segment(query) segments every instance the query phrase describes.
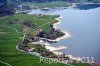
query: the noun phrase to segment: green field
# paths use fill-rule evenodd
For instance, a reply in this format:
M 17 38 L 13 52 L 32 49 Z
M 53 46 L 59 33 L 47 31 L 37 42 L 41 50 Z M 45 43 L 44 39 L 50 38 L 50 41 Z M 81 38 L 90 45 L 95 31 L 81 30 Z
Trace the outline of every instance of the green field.
M 49 2 L 37 3 L 31 3 L 29 2 L 23 3 L 23 5 L 34 6 L 42 8 L 41 7 L 43 8 L 48 7 L 54 8 L 52 7 L 66 7 L 72 5 L 64 1 L 55 1 L 53 2 Z
M 2 18 L 0 18 L 0 66 L 8 66 L 1 62 L 5 62 L 13 66 L 66 66 L 66 65 L 59 63 L 54 63 L 50 64 L 46 63 L 40 63 L 40 61 L 39 57 L 35 56 L 19 51 L 16 49 L 16 45 L 20 44 L 18 43 L 21 42 L 24 34 L 22 33 L 24 33 L 23 28 L 23 26 L 21 22 L 24 20 L 26 21 L 30 21 L 35 24 L 35 27 L 33 28 L 30 28 L 30 31 L 31 29 L 33 33 L 35 31 L 32 29 L 35 29 L 37 27 L 39 27 L 38 29 L 40 28 L 46 30 L 44 31 L 48 31 L 49 27 L 49 25 L 55 22 L 58 22 L 53 19 L 54 16 L 48 16 L 50 15 L 44 16 L 29 15 L 23 14 L 16 14 L 18 15 L 9 16 Z M 9 21 L 12 20 L 16 22 L 16 24 L 9 24 Z M 87 65 L 80 64 L 78 65 L 74 65 L 77 66 L 90 66 L 86 64 Z M 49 22 L 51 23 L 48 23 Z M 44 26 L 41 26 L 42 25 Z

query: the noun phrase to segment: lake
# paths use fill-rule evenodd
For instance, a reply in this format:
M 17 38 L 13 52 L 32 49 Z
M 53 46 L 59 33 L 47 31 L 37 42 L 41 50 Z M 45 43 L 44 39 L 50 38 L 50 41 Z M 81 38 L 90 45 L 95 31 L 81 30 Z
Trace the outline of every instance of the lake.
M 62 50 L 64 53 L 69 54 L 70 54 L 77 57 L 77 56 L 81 57 L 85 56 L 83 57 L 94 57 L 95 62 L 96 61 L 100 61 L 100 50 L 99 52 L 100 48 L 100 7 L 94 8 L 90 8 L 89 6 L 89 9 L 75 8 L 59 9 L 51 9 L 48 11 L 42 11 L 38 9 L 39 10 L 33 10 L 29 13 L 32 14 L 37 14 L 35 13 L 40 14 L 38 13 L 43 14 L 59 14 L 61 17 L 61 25 L 60 23 L 59 28 L 68 32 L 71 34 L 71 37 L 67 39 L 64 39 L 56 43 L 52 44 L 54 46 L 65 46 L 69 48 Z

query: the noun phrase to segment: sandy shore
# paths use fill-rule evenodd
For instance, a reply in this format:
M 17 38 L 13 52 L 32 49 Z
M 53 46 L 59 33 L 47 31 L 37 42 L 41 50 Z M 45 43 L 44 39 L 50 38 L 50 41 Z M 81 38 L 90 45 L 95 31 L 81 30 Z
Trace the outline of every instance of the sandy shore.
M 57 29 L 60 27 L 58 27 L 61 22 L 60 17 L 61 19 L 61 16 L 57 18 L 54 18 L 59 22 L 54 23 L 53 26 L 56 30 Z
M 44 47 L 47 48 L 45 49 L 52 51 L 52 52 L 60 50 L 67 48 L 68 47 L 63 46 L 55 47 L 49 45 Z
M 53 52 L 53 51 L 57 51 L 68 48 L 64 46 L 62 46 L 54 47 L 49 44 L 48 42 L 45 42 L 41 40 L 37 42 L 33 42 L 29 44 L 36 44 L 45 45 L 45 48 L 50 51 Z
M 56 39 L 52 40 L 51 39 L 47 39 L 47 40 L 52 41 L 59 41 L 63 39 L 65 39 L 71 37 L 71 36 L 68 32 L 64 31 L 61 32 L 65 33 L 65 35 Z

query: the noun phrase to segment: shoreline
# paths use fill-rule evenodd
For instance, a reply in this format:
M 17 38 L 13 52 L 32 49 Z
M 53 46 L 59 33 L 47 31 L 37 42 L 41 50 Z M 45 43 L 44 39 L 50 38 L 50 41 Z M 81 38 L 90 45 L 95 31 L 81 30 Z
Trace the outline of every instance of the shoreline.
M 66 49 L 68 47 L 64 46 L 60 46 L 56 47 L 50 46 L 52 45 L 48 43 L 41 40 L 42 41 L 33 42 L 30 44 L 38 44 L 45 45 L 45 49 L 50 51 L 56 55 L 58 55 L 56 56 L 64 54 L 61 50 L 60 52 L 59 50 Z M 50 40 L 48 41 L 59 41 L 63 39 L 71 37 L 71 36 L 68 32 L 64 31 L 61 30 L 61 32 L 65 33 L 65 35 L 57 38 L 58 39 Z M 28 53 L 34 55 L 39 56 L 40 56 L 40 53 L 34 52 L 27 51 L 29 52 L 27 52 L 18 48 L 18 44 L 16 47 L 17 50 Z M 77 61 L 80 61 L 80 58 L 74 57 L 74 56 L 69 54 L 65 54 L 66 55 L 65 56 Z M 57 26 L 61 23 L 60 18 L 59 16 L 58 18 L 55 18 L 59 21 L 58 22 L 53 24 L 53 28 L 54 26 L 57 30 Z M 23 37 L 24 40 L 25 36 L 24 38 L 25 34 Z M 30 50 L 30 49 L 29 48 L 29 50 Z M 37 55 L 37 54 L 38 54 L 39 55 Z
M 60 31 L 66 34 L 53 40 L 49 39 L 49 41 L 59 41 L 63 39 L 71 37 L 71 35 L 66 31 L 62 30 Z M 53 27 L 56 29 L 58 29 L 58 26 L 61 22 L 60 18 L 61 18 L 61 16 L 57 18 L 54 19 L 58 20 L 58 22 L 53 24 Z
M 53 39 L 47 39 L 48 41 L 57 42 L 61 40 L 66 39 L 71 37 L 69 33 L 65 31 L 60 31 L 66 34 L 62 36 L 52 40 Z
M 64 46 L 60 46 L 56 47 L 52 46 L 51 44 L 40 39 L 40 41 L 29 43 L 32 44 L 36 44 L 45 45 L 45 49 L 50 51 L 56 55 L 58 55 L 56 56 L 64 54 L 61 50 L 60 52 L 60 50 L 68 48 L 69 47 Z M 52 41 L 59 41 L 66 38 L 70 37 L 70 34 L 68 32 L 60 30 L 62 31 L 60 32 L 64 32 L 66 34 L 64 36 L 58 37 L 58 38 L 54 40 L 49 40 Z M 34 52 L 36 53 L 28 51 L 29 52 L 27 52 L 18 48 L 18 44 L 16 47 L 17 50 L 28 53 L 34 55 L 39 56 L 40 56 L 40 53 Z M 57 27 L 61 22 L 60 19 L 60 17 L 56 18 L 58 20 L 58 22 L 53 24 L 53 27 Z M 80 59 L 78 59 L 72 55 L 68 54 L 65 54 L 66 57 L 67 56 L 70 58 L 74 59 L 78 61 Z M 23 37 L 24 40 L 25 36 L 24 38 L 25 34 Z M 57 29 L 58 28 L 56 28 L 56 29 Z M 30 50 L 30 49 L 29 48 L 29 50 Z M 37 55 L 37 54 L 38 54 L 39 55 Z
M 57 55 L 59 54 L 63 54 L 64 53 L 58 50 L 60 50 L 68 48 L 69 47 L 63 46 L 56 46 L 58 47 L 51 46 L 51 44 L 42 40 L 42 39 L 46 39 L 46 40 L 54 42 L 57 41 L 57 42 L 63 39 L 66 39 L 72 36 L 67 32 L 62 30 L 60 31 L 66 34 L 60 37 L 58 37 L 58 38 L 53 40 L 44 38 L 40 38 L 40 40 L 36 42 L 32 42 L 31 44 L 36 44 L 45 45 L 45 48 L 50 51 Z M 57 28 L 58 26 L 61 22 L 60 20 L 61 16 L 57 18 L 55 18 L 58 22 L 53 24 L 53 26 L 55 29 L 59 29 Z
M 38 44 L 45 45 L 45 48 L 50 51 L 57 55 L 59 54 L 63 54 L 64 53 L 58 50 L 60 50 L 68 48 L 69 47 L 63 46 L 59 46 L 57 47 L 51 46 L 51 44 L 47 42 L 45 42 L 42 40 L 41 39 L 45 39 L 49 41 L 53 41 L 53 42 L 57 41 L 57 42 L 63 39 L 66 39 L 72 36 L 67 32 L 62 30 L 60 31 L 66 34 L 62 36 L 52 40 L 50 39 L 42 38 L 41 37 L 40 41 L 36 42 L 32 42 L 32 44 Z M 61 16 L 57 18 L 55 18 L 58 22 L 53 24 L 53 26 L 55 29 L 59 29 L 57 28 L 58 26 L 61 22 L 60 20 Z
M 66 38 L 70 38 L 71 36 L 67 31 L 61 30 L 61 32 L 65 33 L 65 35 L 57 38 L 58 39 L 50 40 L 48 41 L 59 41 Z M 53 24 L 53 26 L 55 29 L 59 29 L 58 26 L 61 22 L 60 18 L 61 18 L 61 16 L 57 18 L 54 19 L 58 20 L 58 22 Z
M 45 39 L 52 42 L 56 42 L 64 39 L 70 38 L 71 36 L 67 31 L 61 30 L 61 33 L 62 31 L 65 35 L 62 36 L 55 39 L 52 39 L 42 38 L 40 39 Z M 57 18 L 55 18 L 58 22 L 53 24 L 53 26 L 55 29 L 59 29 L 58 26 L 61 22 L 60 20 L 61 16 Z
M 64 53 L 58 50 L 68 49 L 67 48 L 69 47 L 61 46 L 56 46 L 58 47 L 50 46 L 52 45 L 47 42 L 45 42 L 41 40 L 37 42 L 33 42 L 29 44 L 36 44 L 45 45 L 46 50 L 48 50 L 53 53 L 57 55 L 60 55 Z
M 49 49 L 50 51 L 57 55 L 61 54 L 60 55 L 64 53 L 58 50 L 60 50 L 68 48 L 68 47 L 63 46 L 59 46 L 59 48 L 51 46 L 46 46 L 46 49 L 50 48 Z M 49 39 L 47 40 L 52 41 L 59 41 L 63 39 L 69 38 L 70 36 L 70 34 L 68 32 L 64 31 L 61 30 L 61 32 L 65 33 L 66 34 L 53 40 Z M 61 16 L 57 18 L 55 18 L 58 22 L 53 24 L 53 27 L 56 29 L 58 29 L 58 25 L 61 23 L 61 19 L 60 21 Z M 52 49 L 55 48 L 55 50 Z
M 41 40 L 37 42 L 33 42 L 29 44 L 36 44 L 45 45 L 45 48 L 50 51 L 53 52 L 59 52 L 59 50 L 65 49 L 69 47 L 62 46 L 58 46 L 58 47 L 51 46 L 51 44 L 47 42 L 45 42 Z
M 58 51 L 64 49 L 68 48 L 69 47 L 62 46 L 54 47 L 52 46 L 48 43 L 46 43 L 47 45 L 44 44 L 47 50 L 48 50 L 48 47 L 50 51 L 57 55 L 59 54 L 63 54 L 63 52 Z M 57 41 L 57 42 L 63 39 L 66 39 L 72 36 L 67 32 L 62 30 L 60 31 L 66 34 L 62 36 L 52 40 L 50 39 L 46 39 L 49 41 L 53 41 L 53 42 Z M 53 27 L 56 29 L 58 29 L 58 25 L 62 22 L 60 20 L 61 16 L 57 18 L 55 18 L 58 22 L 53 24 Z M 44 41 L 44 43 L 45 43 L 45 42 Z

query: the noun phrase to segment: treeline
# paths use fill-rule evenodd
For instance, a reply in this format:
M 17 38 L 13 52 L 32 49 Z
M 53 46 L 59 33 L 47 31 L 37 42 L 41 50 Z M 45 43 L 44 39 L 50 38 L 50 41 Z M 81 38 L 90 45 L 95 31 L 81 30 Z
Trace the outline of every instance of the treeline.
M 65 35 L 66 34 L 58 30 L 54 30 L 56 31 L 47 32 L 43 31 L 38 34 L 37 37 L 45 38 L 53 40 L 54 39 L 56 39 Z
M 37 37 L 45 38 L 50 39 L 57 39 L 57 38 L 65 35 L 65 33 L 61 32 L 61 30 L 53 28 L 53 25 L 50 25 L 50 29 L 49 32 L 43 31 L 38 34 Z
M 9 0 L 0 0 L 0 17 L 7 15 L 11 15 L 14 14 L 15 10 L 14 9 L 15 5 L 13 1 Z
M 3 2 L 1 6 L 0 4 L 0 17 L 3 16 L 7 15 L 11 15 L 14 14 L 14 5 L 12 4 L 4 3 Z

